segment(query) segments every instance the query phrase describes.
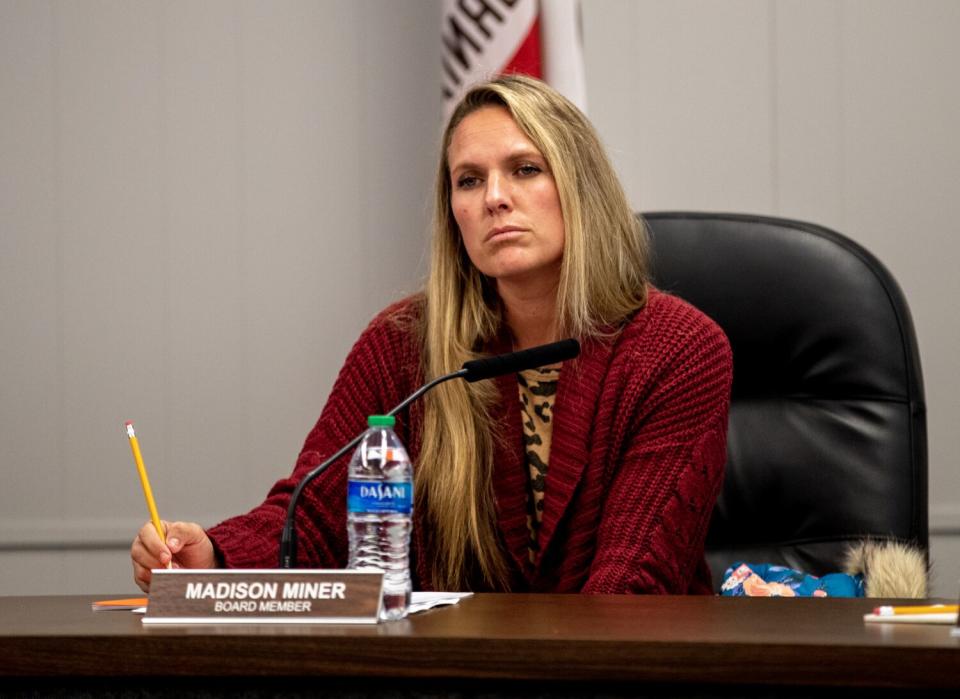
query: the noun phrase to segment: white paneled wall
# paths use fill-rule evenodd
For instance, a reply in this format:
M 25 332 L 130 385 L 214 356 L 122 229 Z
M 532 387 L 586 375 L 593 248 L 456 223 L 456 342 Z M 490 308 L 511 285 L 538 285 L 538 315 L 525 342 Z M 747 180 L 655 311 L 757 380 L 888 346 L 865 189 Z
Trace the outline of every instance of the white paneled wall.
M 211 523 L 257 504 L 274 480 L 288 472 L 352 342 L 377 309 L 419 287 L 440 110 L 435 49 L 437 4 L 336 1 L 88 2 L 0 0 L 0 314 L 3 325 L 0 368 L 0 594 L 122 590 L 132 587 L 126 548 L 146 513 L 122 427 L 127 418 L 136 422 L 162 516 Z
M 729 0 L 725 2 L 612 0 L 585 3 L 584 19 L 591 115 L 612 152 L 635 208 L 736 211 L 799 218 L 835 228 L 869 248 L 889 267 L 905 291 L 917 326 L 927 394 L 930 455 L 930 494 L 934 592 L 955 597 L 960 579 L 960 432 L 954 426 L 960 418 L 960 327 L 954 307 L 960 295 L 960 277 L 953 271 L 960 246 L 957 222 L 960 218 L 960 82 L 956 77 L 960 58 L 960 4 L 952 0 Z
M 439 132 L 439 2 L 211 0 L 207 2 L 0 0 L 0 594 L 130 591 L 126 546 L 145 512 L 121 425 L 135 419 L 163 515 L 210 523 L 257 503 L 275 478 L 287 473 L 353 339 L 377 308 L 417 288 L 423 271 L 430 184 Z M 788 216 L 832 226 L 874 251 L 890 268 L 907 293 L 918 331 L 928 398 L 935 593 L 954 596 L 960 576 L 960 430 L 959 324 L 954 310 L 960 279 L 954 272 L 960 215 L 960 89 L 958 85 L 960 6 L 955 0 L 587 0 L 582 7 L 590 110 L 637 209 L 725 210 Z

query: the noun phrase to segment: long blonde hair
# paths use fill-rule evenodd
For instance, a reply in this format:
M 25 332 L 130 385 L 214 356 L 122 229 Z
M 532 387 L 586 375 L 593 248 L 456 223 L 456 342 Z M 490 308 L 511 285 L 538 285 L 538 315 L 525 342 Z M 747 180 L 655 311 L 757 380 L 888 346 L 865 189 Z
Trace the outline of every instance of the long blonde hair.
M 593 127 L 575 106 L 543 82 L 524 76 L 505 76 L 472 88 L 455 108 L 444 133 L 435 190 L 432 251 L 421 329 L 424 377 L 430 379 L 460 368 L 464 362 L 481 356 L 483 347 L 501 331 L 502 316 L 494 285 L 475 268 L 468 257 L 450 205 L 451 185 L 447 154 L 454 130 L 466 116 L 486 106 L 506 107 L 519 127 L 543 154 L 557 187 L 566 232 L 557 301 L 559 337 L 572 336 L 583 339 L 608 334 L 645 303 L 648 277 L 648 245 L 645 229 L 634 215 Z M 460 589 L 476 576 L 493 589 L 509 589 L 508 564 L 498 533 L 492 481 L 495 434 L 487 410 L 498 395 L 492 381 L 469 383 L 456 381 L 443 384 L 425 397 L 423 433 L 425 437 L 417 464 L 416 497 L 422 511 L 433 556 L 432 584 L 441 589 Z

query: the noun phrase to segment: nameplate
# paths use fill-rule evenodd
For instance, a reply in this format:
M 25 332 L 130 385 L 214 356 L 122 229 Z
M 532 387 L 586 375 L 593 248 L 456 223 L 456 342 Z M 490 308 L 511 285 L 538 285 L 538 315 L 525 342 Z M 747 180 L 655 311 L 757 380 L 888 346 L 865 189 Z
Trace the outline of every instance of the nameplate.
M 238 623 L 375 624 L 379 618 L 382 600 L 383 573 L 378 571 L 356 570 L 223 570 L 153 569 L 147 610 L 143 620 L 143 624 L 169 624 Z

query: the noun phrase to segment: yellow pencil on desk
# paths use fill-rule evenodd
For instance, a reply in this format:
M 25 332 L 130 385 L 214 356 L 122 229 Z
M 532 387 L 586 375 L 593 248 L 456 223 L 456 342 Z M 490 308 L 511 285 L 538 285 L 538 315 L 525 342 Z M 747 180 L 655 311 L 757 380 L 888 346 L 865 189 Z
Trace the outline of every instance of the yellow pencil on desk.
M 950 613 L 957 614 L 960 609 L 960 605 L 937 604 L 933 605 L 915 605 L 893 606 L 882 606 L 874 608 L 874 614 L 881 616 L 914 615 L 921 614 L 945 614 Z
M 864 621 L 872 623 L 936 624 L 956 624 L 958 615 L 958 605 L 937 604 L 933 605 L 882 606 L 874 608 L 872 613 L 864 615 Z
M 125 424 L 133 455 L 141 482 L 145 498 L 152 522 L 162 540 L 165 541 L 165 532 L 161 522 L 154 498 L 133 425 L 131 421 L 127 421 Z M 172 561 L 167 563 L 167 568 L 172 568 Z

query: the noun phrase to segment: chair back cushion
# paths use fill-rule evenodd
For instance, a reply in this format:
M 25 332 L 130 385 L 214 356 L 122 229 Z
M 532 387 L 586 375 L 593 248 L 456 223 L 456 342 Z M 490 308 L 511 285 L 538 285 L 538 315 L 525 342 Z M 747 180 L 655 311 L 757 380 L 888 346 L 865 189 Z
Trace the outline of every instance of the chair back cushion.
M 757 216 L 692 213 L 655 213 L 644 216 L 652 236 L 654 284 L 693 303 L 724 328 L 733 348 L 734 372 L 725 482 L 707 537 L 707 557 L 717 586 L 724 570 L 735 561 L 782 564 L 816 575 L 840 571 L 848 543 L 867 537 L 898 539 L 928 548 L 925 408 L 919 358 L 910 312 L 896 282 L 879 261 L 859 245 L 833 231 L 807 223 Z

